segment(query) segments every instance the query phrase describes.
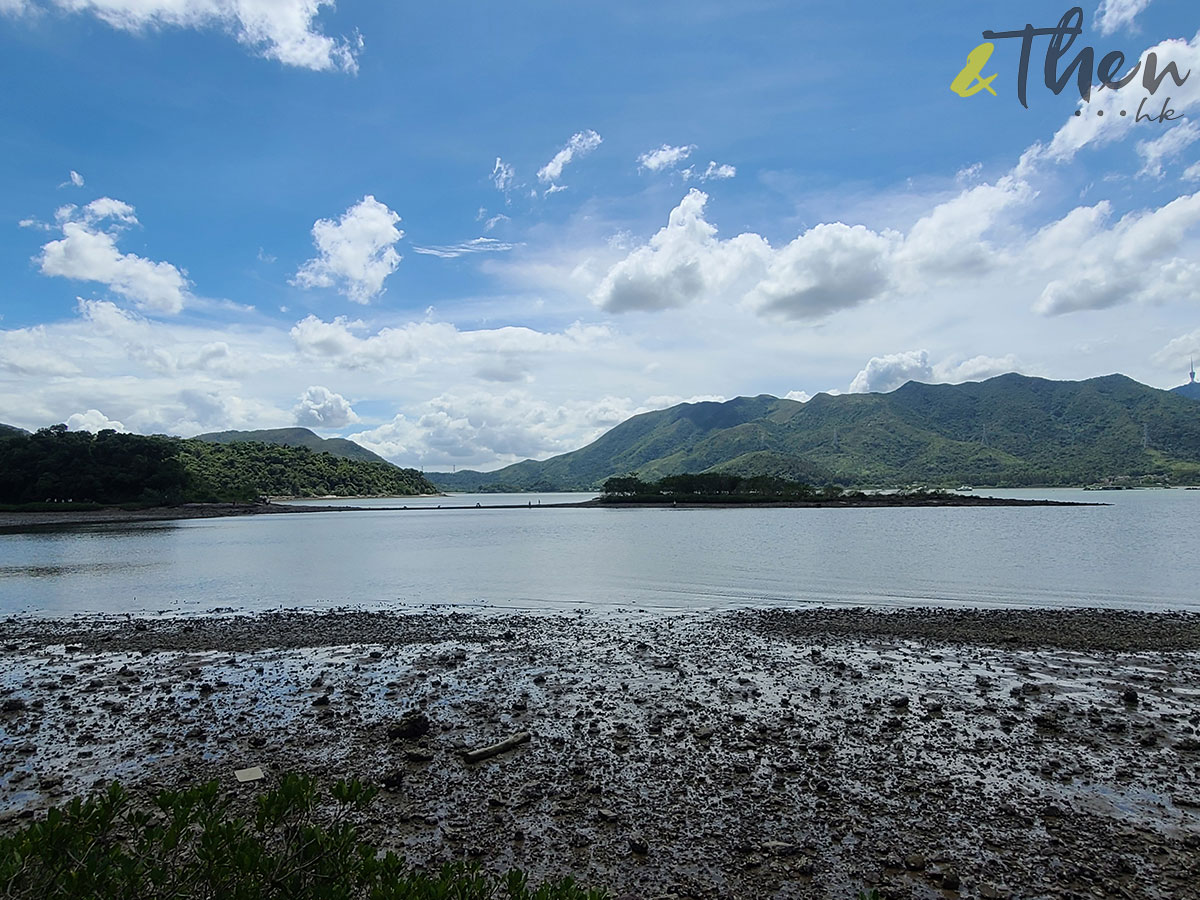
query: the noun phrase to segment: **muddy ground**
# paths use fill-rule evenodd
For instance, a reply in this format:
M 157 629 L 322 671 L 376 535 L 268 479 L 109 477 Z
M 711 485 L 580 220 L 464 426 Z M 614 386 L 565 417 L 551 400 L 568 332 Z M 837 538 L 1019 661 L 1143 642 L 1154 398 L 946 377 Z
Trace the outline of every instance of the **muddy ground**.
M 1200 898 L 1200 615 L 1097 612 L 806 610 L 625 618 L 283 613 L 244 618 L 37 621 L 13 618 L 0 624 L 0 830 L 15 827 L 54 803 L 116 777 L 136 792 L 218 777 L 228 790 L 249 798 L 287 769 L 386 784 L 365 825 L 370 837 L 424 867 L 463 857 L 499 871 L 517 865 L 539 879 L 570 873 L 617 896 L 719 898 L 849 897 L 874 885 L 886 897 Z M 529 741 L 481 763 L 465 762 L 462 753 L 525 732 Z M 262 765 L 266 780 L 238 786 L 232 770 Z

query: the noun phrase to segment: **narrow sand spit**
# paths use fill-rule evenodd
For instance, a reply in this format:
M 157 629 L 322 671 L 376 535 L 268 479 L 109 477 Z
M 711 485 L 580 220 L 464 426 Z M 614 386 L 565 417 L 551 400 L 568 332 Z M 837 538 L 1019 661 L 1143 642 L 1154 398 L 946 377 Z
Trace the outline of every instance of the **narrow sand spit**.
M 1200 897 L 1200 615 L 1088 611 L 806 610 L 625 618 L 283 613 L 249 617 L 155 620 L 8 620 L 0 625 L 3 666 L 0 681 L 0 829 L 12 828 L 57 801 L 117 777 L 136 793 L 213 778 L 247 801 L 285 770 L 358 777 L 386 786 L 364 827 L 371 838 L 424 866 L 464 857 L 496 870 L 520 865 L 538 879 L 568 873 L 620 896 L 717 898 L 848 897 L 869 885 L 895 897 Z M 232 771 L 257 764 L 268 776 L 239 786 Z M 463 753 L 508 740 L 503 749 L 474 764 Z

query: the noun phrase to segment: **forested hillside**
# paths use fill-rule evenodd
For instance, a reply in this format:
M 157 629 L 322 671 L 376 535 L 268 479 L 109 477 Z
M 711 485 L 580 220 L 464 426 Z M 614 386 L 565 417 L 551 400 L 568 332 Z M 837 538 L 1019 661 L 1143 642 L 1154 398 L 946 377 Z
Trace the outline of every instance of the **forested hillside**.
M 493 472 L 434 473 L 431 478 L 445 489 L 594 489 L 609 477 L 635 473 L 648 481 L 683 473 L 727 473 L 750 477 L 768 475 L 821 484 L 896 486 L 916 483 L 952 487 L 961 484 L 1004 486 L 1085 484 L 1113 477 L 1161 476 L 1179 482 L 1200 483 L 1200 405 L 1179 393 L 1157 390 L 1117 374 L 1073 383 L 1010 374 L 977 383 L 937 386 L 911 382 L 888 394 L 818 395 L 805 403 L 765 396 L 737 398 L 728 402 L 685 404 L 632 417 L 582 449 L 539 462 L 524 461 Z
M 169 505 L 187 502 L 253 500 L 265 495 L 309 496 L 404 495 L 436 492 L 436 488 L 414 469 L 402 469 L 385 462 L 362 462 L 314 452 L 306 448 L 253 443 L 219 444 L 161 436 L 142 436 L 106 430 L 98 433 L 70 432 L 62 424 L 30 434 L 8 432 L 0 436 L 0 504 L 73 503 Z

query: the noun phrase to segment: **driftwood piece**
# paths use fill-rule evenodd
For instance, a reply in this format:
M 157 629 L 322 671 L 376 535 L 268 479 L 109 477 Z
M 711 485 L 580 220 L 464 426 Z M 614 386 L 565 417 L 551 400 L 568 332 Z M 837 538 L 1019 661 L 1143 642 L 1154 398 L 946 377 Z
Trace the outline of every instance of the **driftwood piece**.
M 508 751 L 530 740 L 532 735 L 526 731 L 515 734 L 498 743 L 491 745 L 463 752 L 464 761 L 470 763 L 480 762 Z

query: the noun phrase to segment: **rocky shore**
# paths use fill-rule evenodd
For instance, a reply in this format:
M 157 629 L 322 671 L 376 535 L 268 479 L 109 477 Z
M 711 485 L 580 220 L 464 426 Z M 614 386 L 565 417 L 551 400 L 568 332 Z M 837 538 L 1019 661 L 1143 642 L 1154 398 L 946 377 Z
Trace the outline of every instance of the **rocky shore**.
M 845 898 L 873 886 L 885 897 L 1070 898 L 1184 898 L 1200 894 L 1200 616 L 1181 613 L 818 609 L 626 618 L 284 613 L 231 618 L 7 620 L 0 624 L 0 829 L 12 828 L 67 797 L 117 777 L 136 793 L 215 777 L 245 801 L 285 770 L 358 777 L 385 786 L 365 827 L 371 838 L 425 867 L 464 857 L 496 870 L 519 865 L 537 879 L 564 874 L 633 898 Z M 265 781 L 237 784 L 233 770 L 261 765 Z

